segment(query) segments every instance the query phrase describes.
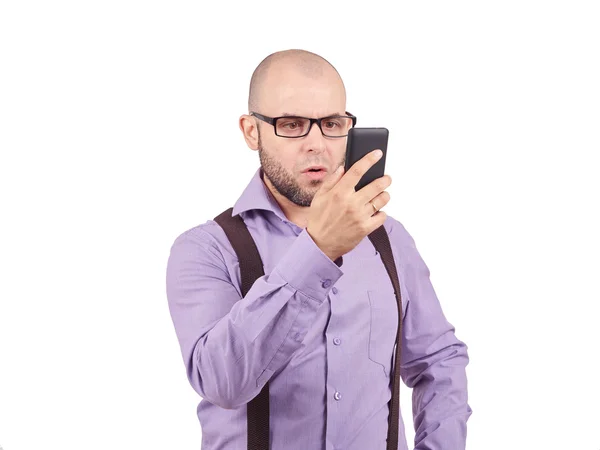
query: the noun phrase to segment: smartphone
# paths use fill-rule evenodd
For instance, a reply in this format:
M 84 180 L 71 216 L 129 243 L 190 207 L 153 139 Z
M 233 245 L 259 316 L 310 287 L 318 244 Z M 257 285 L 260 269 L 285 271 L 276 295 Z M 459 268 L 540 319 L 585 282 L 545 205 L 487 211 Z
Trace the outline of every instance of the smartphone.
M 383 153 L 382 157 L 363 175 L 355 187 L 356 192 L 376 179 L 384 176 L 389 130 L 383 127 L 367 128 L 360 128 L 354 127 L 349 130 L 347 139 L 345 163 L 345 173 L 359 160 L 369 153 L 376 149 L 381 149 Z

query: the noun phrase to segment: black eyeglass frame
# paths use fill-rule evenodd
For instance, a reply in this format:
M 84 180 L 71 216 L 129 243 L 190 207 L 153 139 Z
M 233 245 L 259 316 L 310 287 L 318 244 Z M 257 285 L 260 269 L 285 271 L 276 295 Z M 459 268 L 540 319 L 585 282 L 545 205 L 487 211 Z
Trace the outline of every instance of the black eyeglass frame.
M 352 128 L 355 127 L 358 118 L 347 111 L 345 111 L 345 115 L 332 115 L 319 118 L 313 118 L 298 116 L 286 116 L 270 117 L 254 112 L 250 112 L 250 115 L 255 117 L 273 126 L 274 132 L 276 136 L 286 138 L 299 138 L 304 137 L 309 134 L 314 123 L 316 123 L 324 137 L 333 138 L 338 138 L 347 137 L 347 135 L 337 136 L 329 136 L 324 133 L 320 122 L 325 119 L 344 118 L 348 118 L 352 119 Z M 289 119 L 291 118 L 299 118 L 309 120 L 310 122 L 307 132 L 300 136 L 283 136 L 278 134 L 276 126 L 277 120 L 282 119 Z

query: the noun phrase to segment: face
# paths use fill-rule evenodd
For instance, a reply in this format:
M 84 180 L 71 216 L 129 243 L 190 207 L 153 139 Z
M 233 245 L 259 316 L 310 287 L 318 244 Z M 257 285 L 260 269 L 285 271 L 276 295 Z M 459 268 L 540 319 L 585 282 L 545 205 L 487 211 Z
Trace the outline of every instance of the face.
M 258 147 L 260 162 L 265 176 L 277 192 L 298 206 L 309 207 L 315 194 L 323 182 L 323 179 L 314 179 L 301 172 L 312 165 L 324 166 L 329 175 L 345 162 L 345 151 L 347 138 L 332 138 L 323 136 L 317 124 L 313 125 L 308 135 L 300 138 L 284 138 L 275 135 L 273 126 L 254 118 L 258 123 Z M 337 114 L 345 115 L 345 94 L 343 85 L 336 74 L 326 74 L 316 80 L 293 72 L 276 72 L 265 86 L 269 86 L 268 95 L 263 95 L 260 113 L 272 117 L 288 114 L 314 118 Z
M 260 162 L 264 175 L 268 180 L 276 191 L 291 202 L 299 206 L 309 207 L 317 190 L 319 189 L 323 181 L 312 179 L 308 176 L 301 173 L 302 169 L 313 165 L 321 165 L 327 167 L 327 171 L 331 172 L 341 165 L 345 163 L 345 138 L 337 138 L 344 140 L 344 152 L 341 157 L 343 159 L 335 165 L 326 164 L 322 159 L 307 163 L 296 170 L 293 166 L 293 162 L 290 164 L 291 168 L 287 169 L 285 163 L 279 160 L 276 152 L 265 149 L 259 131 L 258 142 L 258 149 Z

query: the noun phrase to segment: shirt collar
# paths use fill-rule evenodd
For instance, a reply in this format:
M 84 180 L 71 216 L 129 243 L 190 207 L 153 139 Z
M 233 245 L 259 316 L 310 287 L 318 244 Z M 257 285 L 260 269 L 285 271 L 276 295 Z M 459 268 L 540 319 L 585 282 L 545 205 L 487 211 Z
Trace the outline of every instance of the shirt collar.
M 232 213 L 232 216 L 254 209 L 260 209 L 272 212 L 284 222 L 289 222 L 276 200 L 264 182 L 263 177 L 264 174 L 261 165 L 255 172 L 249 183 L 234 205 Z

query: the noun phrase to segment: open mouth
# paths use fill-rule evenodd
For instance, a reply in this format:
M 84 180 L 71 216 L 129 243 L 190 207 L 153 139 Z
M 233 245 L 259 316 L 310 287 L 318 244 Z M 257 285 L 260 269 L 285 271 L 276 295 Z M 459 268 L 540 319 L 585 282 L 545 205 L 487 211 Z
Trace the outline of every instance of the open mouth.
M 324 179 L 327 174 L 327 171 L 322 169 L 310 169 L 302 173 L 308 178 L 314 180 L 319 180 Z

